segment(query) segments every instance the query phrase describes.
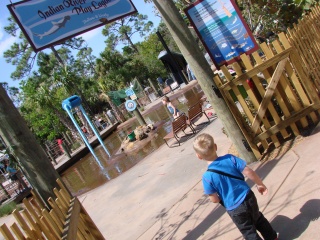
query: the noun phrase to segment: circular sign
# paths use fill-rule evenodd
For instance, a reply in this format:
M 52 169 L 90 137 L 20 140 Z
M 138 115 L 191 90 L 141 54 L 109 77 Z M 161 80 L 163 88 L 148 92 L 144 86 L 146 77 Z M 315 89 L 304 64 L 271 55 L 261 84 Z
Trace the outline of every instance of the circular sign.
M 127 100 L 125 103 L 125 106 L 128 111 L 132 111 L 136 109 L 137 105 L 135 101 L 131 100 Z

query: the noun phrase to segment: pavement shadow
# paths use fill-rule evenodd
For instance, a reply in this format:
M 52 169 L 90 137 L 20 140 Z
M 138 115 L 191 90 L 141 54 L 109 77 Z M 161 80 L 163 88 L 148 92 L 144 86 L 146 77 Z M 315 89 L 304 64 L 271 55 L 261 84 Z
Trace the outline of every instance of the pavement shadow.
M 202 234 L 212 226 L 226 211 L 223 207 L 219 206 L 219 207 L 211 211 L 211 213 L 200 223 L 186 235 L 183 239 L 184 240 L 191 240 L 199 238 Z M 267 162 L 259 167 L 256 171 L 258 174 L 262 179 L 266 177 L 271 171 L 277 165 L 281 159 L 281 155 L 280 158 L 276 160 L 276 159 Z M 224 232 L 230 230 L 230 226 L 227 226 L 229 230 L 225 229 L 221 229 L 221 227 L 218 232 L 216 232 L 215 236 L 211 236 L 210 239 L 214 239 L 215 237 L 223 235 Z M 248 184 L 251 188 L 254 184 L 252 181 L 248 180 L 247 181 Z M 285 239 L 291 239 L 289 238 L 282 238 Z
M 201 236 L 202 236 L 204 232 L 210 228 L 226 211 L 225 210 L 223 207 L 219 206 L 219 207 L 211 211 L 209 215 L 199 224 L 193 229 L 187 233 L 187 235 L 182 239 L 185 240 L 192 240 L 197 239 Z M 221 230 L 215 234 L 216 235 L 211 236 L 211 239 L 214 239 L 216 236 L 221 235 L 221 231 L 223 229 L 219 229 Z
M 297 216 L 292 219 L 286 216 L 280 215 L 276 216 L 271 222 L 271 223 L 279 233 L 280 239 L 298 239 L 303 232 L 308 228 L 310 222 L 318 220 L 320 216 L 320 199 L 310 199 L 301 207 L 300 212 Z

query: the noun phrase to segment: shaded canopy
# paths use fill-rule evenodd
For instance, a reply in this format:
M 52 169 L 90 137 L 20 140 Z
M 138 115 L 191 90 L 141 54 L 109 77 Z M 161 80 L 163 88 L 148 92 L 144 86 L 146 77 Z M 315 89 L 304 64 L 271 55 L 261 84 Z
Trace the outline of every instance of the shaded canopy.
M 107 94 L 115 105 L 119 106 L 120 105 L 124 102 L 124 100 L 127 96 L 125 91 L 127 90 L 125 89 L 120 89 L 122 90 L 108 92 Z M 132 84 L 133 84 L 132 90 L 136 93 L 135 94 L 139 93 L 144 90 L 142 89 L 140 84 L 139 83 L 136 79 L 134 79 Z

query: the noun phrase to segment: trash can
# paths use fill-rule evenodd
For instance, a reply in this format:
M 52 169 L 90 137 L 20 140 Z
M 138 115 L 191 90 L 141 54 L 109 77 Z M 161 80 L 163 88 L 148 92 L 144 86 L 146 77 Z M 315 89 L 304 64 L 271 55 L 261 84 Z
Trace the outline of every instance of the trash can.
M 132 132 L 128 134 L 129 141 L 131 142 L 136 140 L 134 131 L 132 131 Z

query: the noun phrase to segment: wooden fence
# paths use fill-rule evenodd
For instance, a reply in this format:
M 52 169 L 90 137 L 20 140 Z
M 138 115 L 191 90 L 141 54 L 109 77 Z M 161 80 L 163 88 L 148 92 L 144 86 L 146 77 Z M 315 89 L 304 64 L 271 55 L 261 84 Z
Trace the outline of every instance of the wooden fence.
M 87 213 L 77 198 L 70 195 L 61 182 L 57 180 L 61 190 L 55 189 L 53 190 L 57 198 L 54 200 L 50 198 L 48 201 L 51 207 L 50 211 L 45 207 L 37 194 L 33 191 L 33 196 L 30 200 L 24 199 L 23 202 L 26 208 L 20 212 L 16 210 L 12 213 L 19 224 L 15 223 L 11 226 L 11 232 L 5 223 L 0 228 L 1 232 L 7 240 L 21 239 L 27 239 L 34 240 L 38 239 L 59 240 L 73 240 L 77 239 L 82 240 L 101 240 L 105 239 Z
M 280 146 L 281 142 L 287 139 L 300 134 L 302 130 L 318 123 L 320 104 L 319 98 L 320 78 L 319 60 L 320 58 L 320 37 L 318 33 L 320 32 L 320 10 L 318 6 L 313 9 L 311 13 L 303 19 L 292 29 L 288 30 L 287 34 L 283 33 L 278 34 L 278 39 L 269 44 L 263 43 L 260 46 L 260 50 L 255 52 L 251 55 L 241 55 L 241 60 L 233 64 L 232 67 L 236 73 L 235 77 L 230 74 L 226 66 L 221 68 L 225 76 L 224 80 L 218 76 L 213 77 L 215 82 L 223 96 L 242 131 L 255 156 L 259 159 L 264 152 L 272 145 L 276 147 Z

